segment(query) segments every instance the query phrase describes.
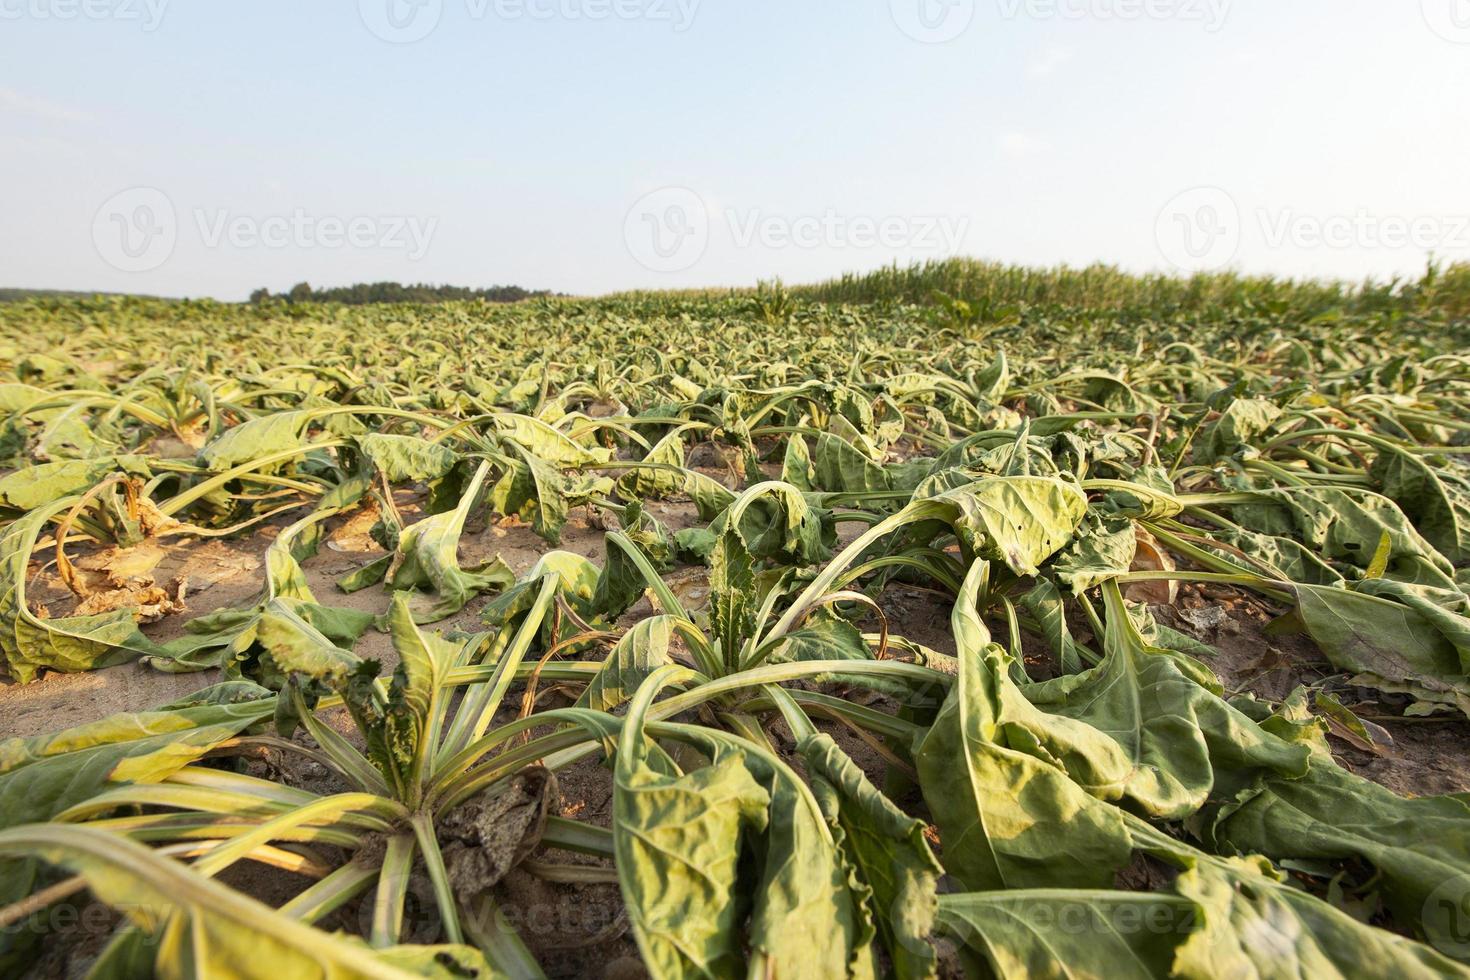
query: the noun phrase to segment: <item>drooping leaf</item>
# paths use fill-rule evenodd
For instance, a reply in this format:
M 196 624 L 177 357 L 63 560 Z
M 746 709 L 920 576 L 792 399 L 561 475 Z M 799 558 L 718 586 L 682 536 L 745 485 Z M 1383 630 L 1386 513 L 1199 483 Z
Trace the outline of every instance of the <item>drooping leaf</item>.
M 632 556 L 615 539 L 609 538 L 602 569 L 598 575 L 592 606 L 595 613 L 607 620 L 615 620 L 630 608 L 650 585 Z M 678 545 L 666 527 L 644 511 L 638 502 L 628 504 L 622 515 L 623 539 L 636 549 L 654 571 L 661 573 L 673 570 Z
M 1056 657 L 1062 674 L 1071 674 L 1080 671 L 1084 660 L 1084 650 L 1074 639 L 1066 620 L 1065 603 L 1057 586 L 1050 579 L 1042 578 L 1026 593 L 1020 597 L 1020 605 L 1035 619 L 1040 632 Z M 1096 657 L 1088 653 L 1085 658 L 1096 663 Z
M 554 576 L 556 595 L 568 604 L 578 615 L 590 620 L 599 619 L 594 605 L 601 576 L 598 567 L 584 556 L 568 552 L 552 551 L 544 554 L 533 568 L 512 586 L 486 604 L 480 615 L 482 622 L 498 630 L 515 629 L 524 615 L 534 606 L 548 575 Z M 563 636 L 553 635 L 552 624 L 548 619 L 540 629 L 542 647 L 548 649 L 564 637 L 569 637 L 575 629 L 570 623 L 564 625 Z
M 1137 536 L 1132 519 L 1124 518 L 1105 518 L 1090 510 L 1070 544 L 1054 557 L 1051 567 L 1060 581 L 1070 587 L 1074 593 L 1084 592 L 1129 571 L 1137 550 Z
M 84 459 L 63 460 L 29 466 L 0 477 L 0 507 L 26 511 L 49 505 L 61 498 L 84 493 L 115 472 L 149 477 L 148 456 L 107 456 Z
M 738 885 L 741 838 L 764 829 L 770 796 L 750 775 L 739 752 L 726 752 L 706 766 L 685 774 L 642 731 L 643 707 L 634 702 L 620 738 L 615 767 L 613 828 L 618 876 L 631 927 L 645 966 L 656 980 L 703 977 L 734 978 L 745 975 L 741 924 L 750 904 Z
M 1196 907 L 1188 899 L 1170 895 L 1075 889 L 1018 889 L 1005 891 L 948 894 L 939 897 L 939 921 L 944 933 L 963 945 L 970 974 L 1067 980 L 1127 978 L 1149 980 L 1172 975 L 1176 944 L 1192 925 Z
M 681 426 L 670 432 L 657 442 L 643 458 L 641 462 L 650 465 L 634 469 L 619 479 L 617 485 L 620 494 L 626 499 L 656 499 L 670 497 L 682 491 L 686 481 L 685 467 L 686 461 L 682 434 L 691 426 Z
M 511 442 L 509 454 L 500 458 L 505 470 L 489 491 L 489 504 L 498 514 L 519 516 L 530 521 L 535 532 L 553 545 L 559 543 L 561 530 L 566 522 L 570 508 L 612 491 L 613 485 L 611 479 L 564 473 L 555 463 L 535 454 L 517 442 Z
M 1281 409 L 1271 402 L 1261 399 L 1239 398 L 1232 401 L 1215 421 L 1209 424 L 1196 442 L 1195 460 L 1208 465 L 1223 457 L 1233 455 L 1247 448 L 1265 434 L 1282 415 Z
M 389 688 L 385 717 L 384 737 L 391 760 L 400 773 L 403 784 L 411 786 L 422 772 L 428 754 L 436 748 L 430 741 L 430 725 L 438 701 L 446 696 L 445 685 L 448 671 L 454 666 L 459 647 L 436 635 L 426 635 L 417 628 L 407 599 L 400 593 L 395 595 L 388 616 L 389 631 L 399 662 Z
M 1180 874 L 1175 888 L 1198 906 L 1203 927 L 1192 932 L 1179 947 L 1174 965 L 1175 976 L 1203 979 L 1223 976 L 1360 978 L 1373 977 L 1437 978 L 1470 975 L 1467 971 L 1429 947 L 1381 929 L 1371 928 L 1301 890 L 1283 884 L 1270 864 L 1259 858 L 1197 864 Z
M 53 734 L 0 741 L 0 828 L 45 821 L 71 806 L 90 798 L 111 783 L 159 781 L 203 756 L 209 749 L 272 715 L 274 698 L 223 704 L 202 704 L 183 708 L 117 715 Z
M 0 537 L 0 649 L 10 675 L 21 684 L 32 682 L 42 669 L 70 672 L 86 671 L 123 663 L 142 655 L 157 653 L 159 648 L 139 631 L 133 610 L 123 609 L 99 615 L 53 619 L 37 616 L 27 603 L 26 590 L 30 559 L 40 534 L 51 518 L 71 508 L 78 498 L 64 498 L 33 510 L 11 523 Z
M 1115 582 L 1103 586 L 1107 612 L 1103 663 L 1086 671 L 1015 690 L 1006 671 L 995 670 L 991 681 L 1002 704 L 998 739 L 1014 748 L 1060 766 L 1087 792 L 1106 800 L 1123 799 L 1153 817 L 1178 820 L 1196 812 L 1223 782 L 1233 787 L 1271 774 L 1298 778 L 1306 773 L 1309 750 L 1283 741 L 1222 700 L 1209 669 L 1179 653 L 1148 645 L 1126 608 Z
M 414 436 L 376 433 L 367 433 L 356 438 L 356 445 L 388 482 L 397 484 L 405 481 L 424 482 L 440 479 L 449 473 L 458 460 L 456 453 L 449 447 Z
M 753 964 L 760 956 L 764 970 L 779 976 L 844 976 L 870 979 L 876 973 L 870 947 L 874 933 L 861 889 L 811 790 L 779 758 L 748 743 L 704 729 L 682 728 L 677 733 L 714 759 L 733 750 L 755 782 L 767 792 L 769 801 L 764 827 L 754 843 L 761 878 L 754 891 L 749 930 Z
M 293 411 L 261 415 L 226 430 L 204 447 L 199 454 L 199 463 L 212 473 L 220 473 L 262 457 L 296 448 L 303 444 L 303 435 L 313 414 L 308 411 Z
M 1040 564 L 1069 543 L 1087 511 L 1087 497 L 1077 486 L 1058 479 L 1039 477 L 992 477 L 943 492 L 937 498 L 956 509 L 951 523 L 964 542 L 979 556 L 1004 562 L 1016 575 L 1036 575 Z
M 642 620 L 619 640 L 577 702 L 577 706 L 610 712 L 628 701 L 644 680 L 659 668 L 671 663 L 669 648 L 674 635 L 673 618 L 665 616 L 656 616 Z
M 993 677 L 1005 671 L 1005 651 L 989 642 L 989 634 L 975 612 L 975 602 L 985 570 L 978 562 L 967 578 L 952 617 L 959 658 L 959 675 L 931 729 L 913 748 L 924 796 L 940 829 L 944 867 L 968 889 L 982 891 L 1010 888 L 1067 887 L 1102 887 L 1111 883 L 1114 872 L 1128 863 L 1131 847 L 1118 810 L 1088 795 L 1059 768 L 1002 745 L 999 728 L 1004 710 Z
M 1380 493 L 1394 501 L 1412 521 L 1417 531 L 1451 562 L 1458 566 L 1470 560 L 1470 493 L 1460 484 L 1444 479 L 1420 456 L 1397 449 L 1384 449 L 1375 459 L 1369 473 Z
M 937 957 L 929 939 L 937 914 L 937 887 L 942 870 L 924 839 L 924 823 L 905 814 L 879 792 L 828 735 L 816 735 L 804 740 L 797 746 L 813 779 L 813 788 L 835 830 L 840 827 L 842 847 L 870 890 L 872 915 L 897 976 L 903 980 L 918 980 L 935 975 Z
M 414 610 L 415 621 L 422 623 L 436 622 L 456 613 L 471 599 L 483 591 L 508 587 L 515 579 L 508 566 L 498 557 L 484 568 L 466 570 L 460 566 L 458 555 L 459 540 L 482 485 L 491 470 L 488 462 L 482 463 L 455 510 L 429 517 L 403 530 L 393 564 L 385 575 L 388 585 L 397 590 L 431 589 L 439 597 L 432 603 L 417 603 Z
M 750 743 L 703 728 L 664 726 L 715 760 L 732 751 L 769 798 L 764 826 L 753 842 L 761 878 L 754 889 L 749 928 L 752 963 L 763 961 L 764 970 L 778 976 L 844 976 L 869 979 L 876 974 L 870 946 L 875 934 L 852 868 L 839 847 L 812 792 L 782 760 Z
M 812 458 L 814 477 L 812 482 L 814 487 L 821 490 L 860 493 L 894 491 L 912 491 L 922 477 L 922 471 L 916 467 L 884 466 L 846 440 L 828 433 L 820 433 L 816 440 L 816 448 Z
M 1277 860 L 1364 861 L 1378 871 L 1384 896 L 1400 926 L 1426 936 L 1438 949 L 1455 951 L 1458 958 L 1470 959 L 1463 919 L 1470 896 L 1470 805 L 1455 797 L 1402 798 L 1385 788 L 1342 769 L 1329 758 L 1318 757 L 1303 779 L 1270 778 L 1257 792 L 1245 792 L 1210 815 L 1206 837 L 1214 847 L 1241 853 L 1261 853 Z
M 1237 505 L 1231 508 L 1237 519 L 1259 533 L 1292 536 L 1324 558 L 1339 561 L 1367 570 L 1384 535 L 1389 535 L 1391 559 L 1388 571 L 1389 577 L 1453 588 L 1453 565 L 1419 533 L 1393 500 L 1371 491 L 1355 488 L 1306 486 L 1257 491 L 1252 495 L 1260 502 Z
M 798 629 L 786 635 L 784 643 L 770 655 L 770 661 L 777 662 L 872 660 L 873 655 L 862 632 L 845 619 L 824 610 L 813 615 Z
M 1388 691 L 1410 691 L 1422 700 L 1451 705 L 1470 715 L 1470 681 L 1466 678 L 1461 656 L 1455 645 L 1420 612 L 1402 603 L 1347 589 L 1301 585 L 1294 588 L 1299 603 L 1295 614 L 1329 661 L 1340 670 L 1354 672 L 1362 682 Z
M 498 413 L 490 421 L 506 441 L 514 443 L 526 451 L 527 455 L 557 466 L 580 467 L 608 461 L 612 454 L 604 448 L 584 446 L 540 419 L 520 414 Z
M 810 451 L 804 438 L 799 435 L 792 435 L 786 442 L 783 458 L 781 478 L 782 482 L 789 484 L 804 492 L 810 492 L 816 489 L 816 475 Z
M 262 976 L 339 978 L 343 980 L 401 980 L 408 977 L 455 978 L 469 976 L 492 977 L 489 965 L 478 951 L 463 947 L 375 951 L 361 941 L 322 932 L 287 917 L 256 900 L 205 877 L 130 840 L 95 829 L 55 824 L 0 830 L 0 856 L 34 855 L 85 877 L 94 896 L 123 913 L 130 922 L 158 935 L 156 967 L 164 980 Z

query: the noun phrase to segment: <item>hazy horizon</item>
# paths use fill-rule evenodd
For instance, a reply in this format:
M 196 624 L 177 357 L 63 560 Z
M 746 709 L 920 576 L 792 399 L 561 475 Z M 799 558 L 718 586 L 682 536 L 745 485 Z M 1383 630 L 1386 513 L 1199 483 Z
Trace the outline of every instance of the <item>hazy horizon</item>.
M 891 262 L 880 266 L 848 269 L 831 276 L 797 281 L 778 276 L 762 278 L 745 283 L 710 285 L 649 286 L 622 288 L 592 293 L 563 292 L 543 289 L 535 284 L 487 282 L 479 283 L 379 280 L 350 280 L 338 282 L 307 282 L 316 292 L 382 283 L 433 288 L 460 288 L 470 290 L 490 290 L 499 287 L 519 287 L 531 293 L 547 293 L 553 298 L 571 300 L 596 300 L 634 292 L 692 292 L 754 291 L 774 281 L 791 288 L 820 286 L 850 276 L 861 277 L 891 267 Z M 0 300 L 7 298 L 5 294 L 52 294 L 74 296 L 124 296 L 170 301 L 212 299 L 224 302 L 249 302 L 249 296 L 224 297 L 185 293 L 177 294 L 79 288 L 40 288 L 0 282 Z M 1356 289 L 1398 281 L 1402 284 L 1415 283 L 1429 270 L 1427 266 L 1415 272 L 1352 279 L 1327 276 L 1274 277 L 1279 280 L 1300 283 L 1313 282 Z M 1190 272 L 1166 269 L 1132 274 L 1141 276 L 1159 274 L 1185 279 L 1194 274 Z M 1060 269 L 1080 271 L 1086 267 L 1060 265 L 1049 267 L 1024 266 L 1037 271 Z M 1238 274 L 1253 278 L 1270 278 L 1270 273 L 1253 273 L 1224 269 L 1217 272 Z M 297 282 L 269 290 L 274 298 L 281 299 Z M 954 256 L 959 260 L 989 263 L 996 260 L 975 256 Z M 1442 270 L 1451 265 L 1436 261 Z M 494 302 L 514 302 L 510 300 L 490 300 Z

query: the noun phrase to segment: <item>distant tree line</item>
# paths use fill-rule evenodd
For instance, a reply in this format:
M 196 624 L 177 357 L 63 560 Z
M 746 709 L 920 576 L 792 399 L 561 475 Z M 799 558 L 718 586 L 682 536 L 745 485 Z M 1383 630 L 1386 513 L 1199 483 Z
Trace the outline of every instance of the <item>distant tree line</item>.
M 124 294 L 43 289 L 0 288 L 0 303 L 47 299 L 85 299 L 97 296 L 111 296 Z
M 497 303 L 507 303 L 553 295 L 549 290 L 530 291 L 518 286 L 500 286 L 478 289 L 455 286 L 420 284 L 406 285 L 394 282 L 361 283 L 343 287 L 315 289 L 307 282 L 301 282 L 285 293 L 273 294 L 266 288 L 257 289 L 250 296 L 250 303 L 261 303 L 273 300 L 282 300 L 289 303 L 337 303 L 353 305 L 388 303 L 433 303 L 480 300 Z

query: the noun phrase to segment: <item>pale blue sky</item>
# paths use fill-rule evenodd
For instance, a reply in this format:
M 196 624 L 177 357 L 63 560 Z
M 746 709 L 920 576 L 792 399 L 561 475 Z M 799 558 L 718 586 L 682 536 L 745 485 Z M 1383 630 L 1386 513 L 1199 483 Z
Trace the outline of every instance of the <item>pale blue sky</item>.
M 0 285 L 244 298 L 252 288 L 389 279 L 480 285 L 511 283 L 583 294 L 633 287 L 748 284 L 767 276 L 799 281 L 956 252 L 1028 264 L 1112 262 L 1134 270 L 1205 267 L 1354 278 L 1419 272 L 1428 252 L 1470 259 L 1470 0 L 418 0 L 166 0 L 0 0 Z M 412 43 L 386 42 L 390 2 Z

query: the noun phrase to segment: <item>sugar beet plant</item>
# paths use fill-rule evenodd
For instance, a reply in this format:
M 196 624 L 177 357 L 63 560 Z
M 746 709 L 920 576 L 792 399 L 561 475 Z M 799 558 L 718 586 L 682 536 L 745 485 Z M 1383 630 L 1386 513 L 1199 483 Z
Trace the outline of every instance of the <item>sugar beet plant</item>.
M 644 969 L 652 976 L 1448 976 L 1470 964 L 1470 806 L 1459 796 L 1404 797 L 1347 769 L 1333 752 L 1345 743 L 1374 751 L 1395 725 L 1457 725 L 1470 707 L 1470 368 L 1464 331 L 1430 287 L 1353 294 L 1239 281 L 1195 284 L 1231 300 L 1203 313 L 1177 307 L 1047 306 L 1037 279 L 1017 298 L 983 269 L 954 278 L 976 293 L 916 307 L 876 294 L 829 306 L 798 290 L 769 297 L 640 296 L 495 307 L 235 307 L 128 300 L 39 302 L 0 308 L 9 330 L 0 440 L 12 463 L 0 482 L 0 649 L 12 682 L 127 663 L 201 676 L 200 691 L 169 706 L 0 742 L 0 962 L 9 976 L 37 960 L 56 907 L 96 901 L 117 912 L 90 976 L 537 976 L 546 968 L 542 943 L 505 914 L 507 875 L 567 884 L 615 883 Z M 1262 602 L 1320 658 L 1309 683 L 1276 700 L 1224 689 L 1207 646 L 1171 614 L 1180 586 Z M 268 540 L 256 599 L 193 617 L 174 640 L 157 640 L 139 622 L 183 614 L 190 597 L 151 574 L 177 541 Z M 350 519 L 370 526 L 379 552 L 333 588 L 383 597 L 374 612 L 336 605 L 306 572 L 324 537 Z M 461 540 L 489 521 L 528 525 L 548 546 L 521 575 L 499 558 L 466 567 Z M 558 780 L 593 770 L 612 791 L 606 820 L 575 819 Z M 900 597 L 922 593 L 950 610 L 947 628 L 906 636 Z M 570 521 L 607 528 L 599 559 L 555 549 Z M 282 901 L 251 893 L 247 866 L 291 885 Z M 385 631 L 397 657 L 390 677 L 361 639 Z M 320 779 L 287 780 L 259 758 L 312 765 Z M 676 531 L 654 513 L 687 513 Z

